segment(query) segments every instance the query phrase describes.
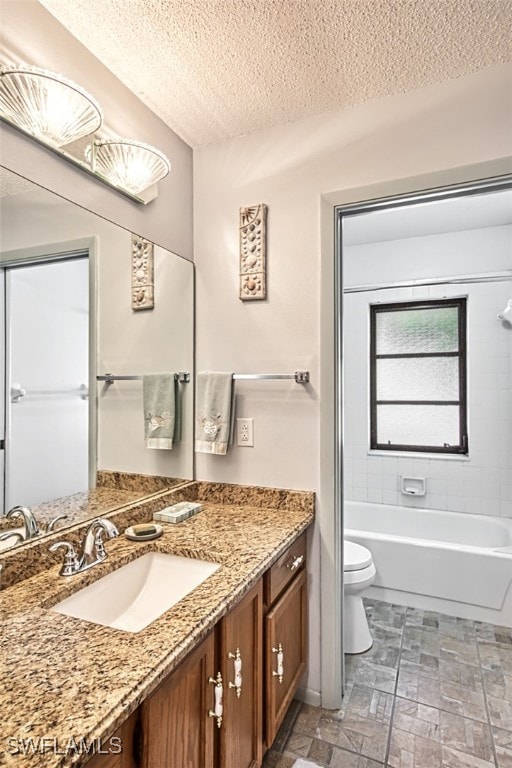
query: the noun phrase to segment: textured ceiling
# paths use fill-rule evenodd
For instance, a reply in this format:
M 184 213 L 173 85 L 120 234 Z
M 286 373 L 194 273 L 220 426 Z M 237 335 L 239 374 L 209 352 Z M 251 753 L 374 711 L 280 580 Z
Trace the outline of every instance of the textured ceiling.
M 39 0 L 87 48 L 191 146 L 196 147 L 287 122 L 451 79 L 512 59 L 512 2 L 508 0 L 71 0 Z

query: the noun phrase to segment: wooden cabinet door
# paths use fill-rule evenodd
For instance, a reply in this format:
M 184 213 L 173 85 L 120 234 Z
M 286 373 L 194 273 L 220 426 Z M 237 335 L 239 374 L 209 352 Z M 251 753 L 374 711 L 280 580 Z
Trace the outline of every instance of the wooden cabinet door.
M 95 755 L 91 760 L 87 762 L 87 768 L 137 768 L 136 756 L 134 750 L 134 732 L 136 728 L 139 714 L 137 710 L 131 715 L 113 735 L 110 739 L 102 739 L 102 752 Z
M 220 741 L 220 768 L 259 768 L 262 760 L 262 716 L 263 666 L 262 580 L 261 580 L 221 622 L 219 628 L 219 640 L 220 666 L 224 687 L 224 715 L 222 725 L 219 731 Z
M 306 669 L 307 659 L 307 592 L 306 581 L 307 575 L 304 570 L 295 579 L 275 605 L 267 614 L 265 620 L 265 662 L 266 746 L 270 747 L 298 686 L 301 677 Z M 282 669 L 279 669 L 279 659 L 282 658 Z
M 215 675 L 215 646 L 213 631 L 185 660 L 140 707 L 142 744 L 140 768 L 214 768 L 214 738 L 215 720 L 207 715 L 213 707 L 213 686 L 208 684 L 209 677 Z

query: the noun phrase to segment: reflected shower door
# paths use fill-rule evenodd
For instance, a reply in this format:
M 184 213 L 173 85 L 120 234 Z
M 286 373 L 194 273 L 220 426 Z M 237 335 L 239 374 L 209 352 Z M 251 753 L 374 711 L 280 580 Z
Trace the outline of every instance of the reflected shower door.
M 5 458 L 5 511 L 17 504 L 31 506 L 88 488 L 88 398 L 89 364 L 89 291 L 88 258 L 83 256 L 30 265 L 17 266 L 6 269 L 6 431 Z

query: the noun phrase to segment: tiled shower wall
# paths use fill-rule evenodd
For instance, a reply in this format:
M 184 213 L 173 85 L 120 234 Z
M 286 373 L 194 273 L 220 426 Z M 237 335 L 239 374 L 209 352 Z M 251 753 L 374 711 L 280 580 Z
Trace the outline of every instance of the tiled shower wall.
M 505 328 L 496 317 L 512 296 L 512 281 L 487 283 L 407 288 L 393 288 L 372 292 L 344 294 L 344 491 L 345 499 L 489 515 L 512 516 L 512 328 Z M 452 296 L 468 296 L 468 415 L 469 457 L 434 458 L 427 454 L 386 454 L 369 451 L 369 303 L 430 299 Z M 400 479 L 403 475 L 426 478 L 426 497 L 412 497 L 400 493 Z M 468 255 L 466 239 L 464 250 L 468 265 L 463 271 L 454 263 L 452 272 L 447 266 L 445 274 L 483 273 L 500 267 L 490 265 L 490 257 L 477 268 Z M 414 254 L 414 242 L 420 238 L 389 242 L 396 260 L 399 242 L 401 250 Z M 346 259 L 357 251 L 360 258 L 362 246 L 347 248 Z M 367 279 L 359 279 L 360 285 L 372 282 L 369 269 Z M 405 263 L 403 276 L 395 279 L 408 280 Z M 510 237 L 501 242 L 510 249 Z

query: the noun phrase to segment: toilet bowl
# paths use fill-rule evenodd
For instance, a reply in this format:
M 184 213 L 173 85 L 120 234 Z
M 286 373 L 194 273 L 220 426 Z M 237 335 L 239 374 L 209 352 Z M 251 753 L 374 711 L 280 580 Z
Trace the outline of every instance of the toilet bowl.
M 366 651 L 372 646 L 373 642 L 365 612 L 362 597 L 365 590 L 371 585 L 375 578 L 376 572 L 371 553 L 367 548 L 350 541 L 344 541 L 344 621 L 343 625 L 344 647 L 344 653 L 357 654 Z

